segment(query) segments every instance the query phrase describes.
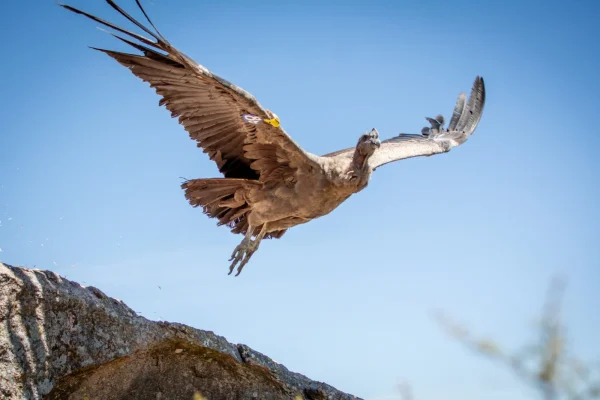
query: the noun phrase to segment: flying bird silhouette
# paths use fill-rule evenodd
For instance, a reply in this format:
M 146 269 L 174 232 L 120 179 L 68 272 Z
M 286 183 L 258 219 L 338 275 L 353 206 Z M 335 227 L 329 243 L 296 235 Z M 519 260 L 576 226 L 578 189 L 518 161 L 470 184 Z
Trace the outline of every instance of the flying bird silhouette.
M 158 31 L 138 0 L 137 5 L 153 30 L 141 24 L 111 0 L 106 0 L 109 5 L 152 38 L 147 38 L 68 5 L 60 4 L 64 8 L 87 17 L 127 36 L 112 35 L 138 50 L 140 55 L 95 48 L 113 58 L 151 86 L 162 97 L 158 105 L 165 106 L 216 165 L 224 178 L 190 179 L 181 185 L 190 204 L 203 210 L 209 217 L 218 219 L 218 225 L 228 225 L 233 233 L 246 235 L 230 257 L 229 275 L 237 265 L 237 277 L 265 238 L 279 238 L 290 228 L 330 213 L 350 196 L 366 187 L 373 171 L 378 167 L 391 162 L 408 158 L 443 153 L 465 142 L 478 126 L 485 103 L 484 80 L 479 76 L 475 79 L 468 101 L 464 93 L 459 94 L 448 128 L 444 128 L 444 117 L 427 118 L 431 126 L 422 129 L 421 134 L 402 134 L 380 142 L 378 130 L 373 129 L 359 137 L 356 146 L 321 156 L 314 155 L 302 149 L 283 129 L 277 116 L 261 106 L 251 94 L 211 72 L 172 46 Z

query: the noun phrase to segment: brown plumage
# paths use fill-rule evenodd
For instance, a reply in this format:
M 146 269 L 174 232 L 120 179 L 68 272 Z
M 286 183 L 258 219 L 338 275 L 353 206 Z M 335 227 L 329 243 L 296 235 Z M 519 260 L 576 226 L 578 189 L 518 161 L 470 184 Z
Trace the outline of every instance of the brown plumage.
M 165 106 L 216 165 L 225 178 L 193 179 L 182 184 L 186 197 L 192 206 L 202 208 L 205 214 L 245 236 L 232 255 L 229 273 L 238 265 L 237 276 L 255 251 L 263 238 L 280 238 L 289 228 L 327 214 L 353 194 L 367 186 L 372 171 L 380 165 L 405 158 L 446 152 L 465 141 L 474 131 L 480 119 L 485 100 L 485 90 L 482 78 L 476 78 L 469 101 L 463 93 L 459 96 L 448 130 L 443 129 L 444 120 L 441 115 L 429 120 L 432 126 L 423 130 L 421 135 L 403 134 L 380 143 L 378 132 L 374 129 L 360 137 L 356 147 L 321 156 L 305 152 L 281 127 L 277 116 L 262 107 L 252 95 L 209 71 L 173 47 L 160 33 L 148 17 L 138 0 L 136 3 L 154 31 L 142 25 L 111 0 L 106 0 L 108 4 L 154 39 L 149 39 L 67 5 L 60 5 L 73 12 L 81 14 L 130 37 L 140 43 L 112 34 L 143 54 L 139 55 L 99 49 L 130 70 L 134 75 L 150 84 L 161 97 L 159 104 Z

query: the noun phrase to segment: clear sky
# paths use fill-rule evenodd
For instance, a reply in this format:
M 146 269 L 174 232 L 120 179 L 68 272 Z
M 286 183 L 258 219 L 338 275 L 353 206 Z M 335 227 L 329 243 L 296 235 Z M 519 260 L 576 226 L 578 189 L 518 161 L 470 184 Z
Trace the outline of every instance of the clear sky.
M 173 44 L 211 70 L 249 91 L 280 117 L 286 130 L 306 149 L 319 155 L 353 145 L 361 133 L 375 126 L 385 139 L 401 132 L 419 132 L 427 116 L 450 115 L 458 92 L 469 90 L 476 74 L 485 77 L 488 97 L 481 124 L 468 142 L 447 154 L 398 162 L 376 170 L 368 187 L 327 216 L 290 230 L 282 239 L 265 241 L 238 279 L 227 275 L 229 255 L 241 239 L 188 205 L 179 186 L 182 178 L 217 177 L 217 169 L 159 103 L 157 94 L 109 57 L 85 47 L 89 45 L 124 50 L 124 45 L 95 28 L 98 24 L 62 9 L 52 1 L 29 0 L 2 4 L 0 14 L 2 95 L 0 99 L 0 261 L 52 270 L 121 299 L 148 318 L 182 322 L 248 345 L 299 372 L 370 400 L 398 399 L 396 385 L 406 379 L 421 399 L 526 399 L 531 393 L 507 373 L 463 348 L 441 331 L 430 315 L 441 308 L 481 334 L 496 337 L 508 350 L 532 338 L 533 324 L 551 277 L 562 273 L 570 279 L 564 309 L 574 350 L 585 359 L 600 356 L 598 336 L 600 325 L 600 201 L 597 112 L 600 107 L 599 1 L 352 1 L 306 2 L 153 0 L 143 2 L 156 25 Z M 131 27 L 101 0 L 72 0 L 70 4 Z M 119 1 L 127 10 L 136 11 L 133 0 Z

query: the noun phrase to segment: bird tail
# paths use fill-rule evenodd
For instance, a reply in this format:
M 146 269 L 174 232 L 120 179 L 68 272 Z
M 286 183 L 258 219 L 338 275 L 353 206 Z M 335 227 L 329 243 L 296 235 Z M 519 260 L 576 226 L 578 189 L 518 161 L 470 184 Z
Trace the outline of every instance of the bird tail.
M 245 233 L 248 227 L 247 218 L 247 214 L 251 209 L 246 199 L 247 193 L 251 188 L 262 184 L 257 181 L 242 179 L 218 178 L 210 179 L 198 179 L 188 180 L 181 185 L 185 192 L 185 197 L 193 207 L 202 207 L 205 214 L 212 218 L 216 218 L 219 220 L 218 225 L 226 225 L 230 227 L 234 233 Z
M 248 214 L 252 211 L 247 199 L 248 192 L 253 188 L 259 188 L 264 184 L 258 181 L 253 180 L 230 178 L 210 178 L 208 179 L 197 179 L 187 180 L 180 186 L 184 189 L 186 198 L 193 207 L 202 207 L 205 214 L 212 218 L 216 218 L 219 220 L 218 225 L 228 225 L 233 233 L 245 234 L 249 228 L 248 219 Z M 280 238 L 287 230 L 279 230 L 267 233 L 266 238 Z M 254 227 L 259 231 L 262 226 Z

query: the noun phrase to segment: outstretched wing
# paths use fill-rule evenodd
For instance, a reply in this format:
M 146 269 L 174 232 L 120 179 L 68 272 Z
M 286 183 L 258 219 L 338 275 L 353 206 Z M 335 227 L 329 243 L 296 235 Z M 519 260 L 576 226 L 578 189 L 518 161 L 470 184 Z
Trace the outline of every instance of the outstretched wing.
M 369 162 L 373 169 L 391 162 L 403 159 L 420 156 L 427 156 L 447 152 L 454 147 L 464 143 L 475 130 L 481 118 L 485 102 L 485 90 L 483 78 L 477 76 L 472 88 L 469 100 L 465 102 L 465 93 L 460 93 L 450 123 L 447 130 L 432 122 L 432 129 L 424 129 L 421 134 L 401 134 L 396 137 L 383 141 L 379 150 L 374 153 Z
M 251 94 L 211 72 L 172 46 L 160 33 L 148 17 L 138 0 L 137 4 L 151 26 L 154 32 L 141 24 L 111 0 L 106 0 L 110 6 L 153 38 L 153 40 L 127 30 L 73 7 L 60 4 L 64 8 L 87 17 L 126 35 L 140 43 L 112 34 L 144 55 L 125 53 L 103 49 L 96 49 L 107 54 L 129 69 L 134 75 L 149 83 L 161 97 L 159 105 L 165 105 L 173 117 L 177 117 L 188 133 L 217 165 L 220 171 L 228 178 L 258 179 L 262 181 L 282 180 L 294 175 L 297 169 L 315 165 L 312 156 L 305 152 L 280 128 L 278 118 L 262 107 Z
M 420 156 L 429 156 L 449 151 L 453 147 L 464 143 L 477 127 L 481 117 L 485 101 L 485 90 L 483 78 L 476 77 L 468 102 L 464 93 L 459 94 L 448 129 L 443 129 L 442 125 L 439 120 L 428 118 L 433 128 L 424 128 L 421 134 L 401 134 L 396 137 L 383 141 L 380 147 L 369 160 L 370 166 L 374 169 L 385 164 L 402 159 Z M 352 157 L 355 148 L 349 148 L 325 155 L 323 157 Z

